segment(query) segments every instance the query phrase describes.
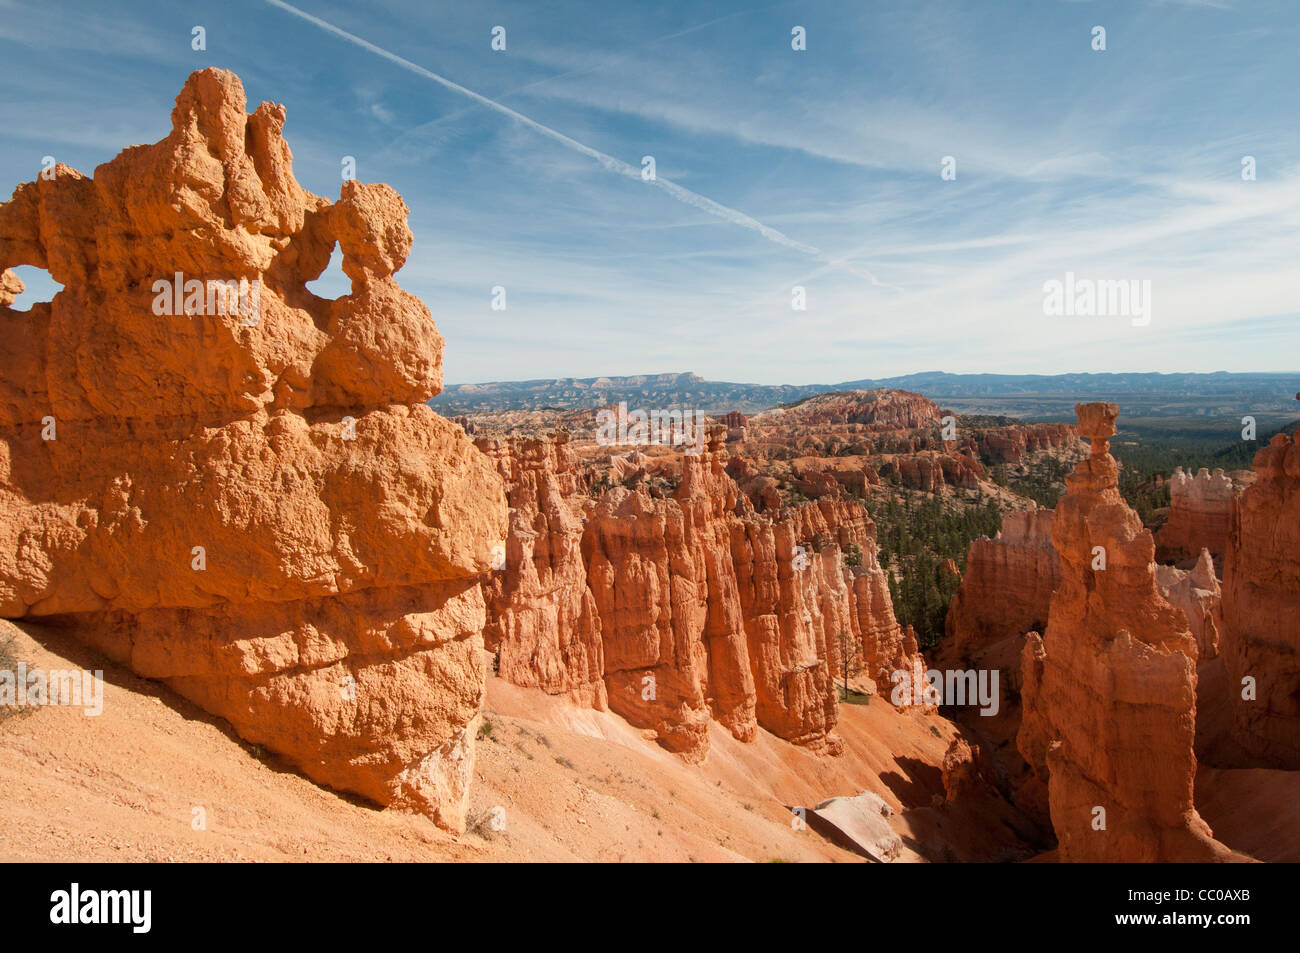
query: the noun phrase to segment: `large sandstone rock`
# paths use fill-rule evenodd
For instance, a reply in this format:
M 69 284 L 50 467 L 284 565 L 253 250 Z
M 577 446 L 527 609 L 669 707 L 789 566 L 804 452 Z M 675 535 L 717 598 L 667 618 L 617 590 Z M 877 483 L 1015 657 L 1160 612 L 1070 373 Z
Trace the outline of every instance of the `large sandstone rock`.
M 944 453 L 924 451 L 895 456 L 887 460 L 880 468 L 879 472 L 882 477 L 895 480 L 906 488 L 934 492 L 945 486 L 977 487 L 985 474 L 984 467 L 973 457 L 963 453 Z
M 876 431 L 895 429 L 913 429 L 938 424 L 944 413 L 934 402 L 920 394 L 896 389 L 876 389 L 864 391 L 849 391 L 819 395 L 785 408 L 776 408 L 750 418 L 748 422 L 779 422 L 781 428 L 812 427 L 830 424 L 857 425 Z
M 1039 423 L 989 428 L 979 433 L 977 445 L 981 455 L 993 463 L 1019 463 L 1026 453 L 1046 450 L 1059 450 L 1072 449 L 1078 442 L 1078 434 L 1075 427 L 1067 424 Z
M 982 538 L 972 541 L 961 585 L 950 607 L 945 622 L 947 649 L 957 657 L 972 660 L 991 645 L 1008 637 L 1046 629 L 1052 595 L 1060 580 L 1060 561 L 1052 541 L 1054 515 L 1052 510 L 1032 509 L 1005 514 L 999 534 L 994 539 Z
M 1017 745 L 1042 782 L 1063 861 L 1190 861 L 1222 859 L 1229 855 L 1197 813 L 1193 803 L 1197 644 L 1182 613 L 1172 608 L 1156 589 L 1153 538 L 1118 493 L 1118 464 L 1107 450 L 1119 409 L 1112 403 L 1079 404 L 1079 433 L 1091 441 L 1092 453 L 1067 479 L 1067 492 L 1055 510 L 1053 538 L 1061 560 L 1061 582 L 1053 597 L 1045 637 L 1028 636 L 1022 666 L 1024 712 Z
M 701 759 L 707 750 L 707 725 L 711 712 L 742 740 L 752 738 L 756 727 L 754 690 L 730 557 L 730 532 L 726 515 L 739 496 L 734 484 L 723 472 L 721 454 L 712 447 L 708 453 L 683 459 L 683 479 L 672 499 L 654 499 L 647 494 L 616 487 L 590 508 L 583 543 L 590 587 L 600 615 L 610 706 L 634 724 L 654 730 L 661 744 L 692 759 Z
M 855 796 L 830 798 L 806 812 L 806 820 L 813 830 L 877 863 L 891 863 L 899 857 L 903 848 L 902 837 L 891 828 L 889 819 L 895 812 L 878 794 L 868 791 Z
M 0 272 L 20 263 L 47 269 L 64 290 L 26 314 L 0 309 L 0 615 L 58 622 L 143 675 L 162 679 L 320 782 L 426 811 L 442 827 L 461 828 L 483 680 L 480 646 L 485 610 L 477 579 L 506 533 L 502 479 L 459 429 L 423 405 L 441 386 L 442 340 L 426 307 L 394 281 L 412 246 L 405 203 L 388 186 L 345 181 L 337 203 L 310 194 L 294 180 L 282 106 L 264 103 L 249 116 L 241 83 L 231 72 L 209 69 L 192 74 L 177 99 L 170 134 L 158 144 L 130 147 L 89 178 L 60 165 L 51 178 L 20 186 L 0 210 Z M 304 286 L 323 271 L 337 242 L 353 289 L 335 302 L 319 299 Z M 222 300 L 224 287 L 239 288 L 244 297 Z
M 1254 459 L 1257 481 L 1240 496 L 1234 509 L 1228 541 L 1223 585 L 1221 650 L 1226 664 L 1233 707 L 1234 737 L 1247 753 L 1273 767 L 1300 769 L 1300 612 L 1296 611 L 1300 592 L 1300 443 L 1279 434 Z M 1246 679 L 1253 679 L 1253 692 L 1247 692 Z
M 1169 479 L 1170 505 L 1168 518 L 1157 534 L 1157 560 L 1174 561 L 1198 557 L 1202 549 L 1207 549 L 1218 564 L 1222 564 L 1226 550 L 1233 503 L 1244 487 L 1221 469 L 1209 470 L 1203 467 L 1194 475 L 1179 467 Z
M 1158 565 L 1156 579 L 1161 592 L 1171 605 L 1182 611 L 1187 618 L 1190 630 L 1197 640 L 1199 660 L 1203 662 L 1217 657 L 1219 649 L 1221 586 L 1216 576 L 1213 559 L 1208 549 L 1203 549 L 1196 563 L 1191 570 L 1181 570 L 1171 565 Z
M 603 646 L 597 606 L 589 588 L 581 548 L 584 529 L 581 510 L 576 501 L 578 474 L 574 456 L 565 436 L 554 439 L 478 439 L 475 444 L 494 461 L 508 489 L 510 525 L 505 547 L 499 554 L 498 568 L 484 585 L 488 606 L 488 624 L 484 632 L 486 647 L 498 654 L 498 674 L 512 683 L 570 697 L 581 704 L 601 710 L 606 708 Z

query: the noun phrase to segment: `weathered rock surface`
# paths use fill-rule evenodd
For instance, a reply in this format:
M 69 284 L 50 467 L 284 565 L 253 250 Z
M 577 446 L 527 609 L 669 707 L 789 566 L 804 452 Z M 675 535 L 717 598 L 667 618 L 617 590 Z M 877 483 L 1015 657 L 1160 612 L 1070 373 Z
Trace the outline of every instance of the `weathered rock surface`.
M 1223 587 L 1221 648 L 1228 674 L 1235 740 L 1249 753 L 1270 767 L 1300 769 L 1300 612 L 1296 611 L 1300 587 L 1300 445 L 1285 435 L 1277 435 L 1255 457 L 1256 482 L 1241 494 L 1234 509 L 1228 540 Z M 1243 679 L 1253 679 L 1253 693 L 1249 693 Z
M 737 514 L 747 511 L 736 485 L 725 472 L 726 454 L 715 441 L 705 453 L 683 458 L 683 478 L 671 500 L 659 500 L 617 486 L 589 508 L 584 547 L 590 584 L 602 623 L 610 706 L 634 724 L 654 729 L 661 744 L 690 758 L 701 758 L 707 750 L 707 720 L 714 717 L 741 740 L 751 740 L 759 724 L 786 739 L 814 747 L 836 747 L 830 733 L 837 713 L 831 678 L 834 648 L 827 645 L 827 617 L 847 617 L 847 600 L 837 547 L 797 560 L 795 526 Z
M 1118 464 L 1107 450 L 1119 409 L 1112 403 L 1079 404 L 1079 433 L 1092 441 L 1091 455 L 1067 479 L 1067 492 L 1055 510 L 1053 538 L 1061 560 L 1061 582 L 1053 597 L 1046 635 L 1028 637 L 1022 662 L 1023 719 L 1018 738 L 1018 748 L 1046 787 L 1046 798 L 1062 861 L 1186 861 L 1226 859 L 1228 853 L 1196 812 L 1193 802 L 1197 646 L 1184 617 L 1161 596 L 1155 583 L 1154 540 L 1118 492 Z
M 684 458 L 682 480 L 672 500 L 660 500 L 618 486 L 589 508 L 583 544 L 590 588 L 596 602 L 605 649 L 606 678 L 611 708 L 638 726 L 654 729 L 662 745 L 693 759 L 707 752 L 707 723 L 711 712 L 741 740 L 752 737 L 755 726 L 753 677 L 748 664 L 730 560 L 729 530 L 724 515 L 736 504 L 737 494 L 714 443 L 708 453 Z
M 1227 546 L 1229 527 L 1234 500 L 1244 488 L 1221 469 L 1209 470 L 1203 467 L 1194 475 L 1179 467 L 1169 479 L 1170 503 L 1168 519 L 1156 536 L 1158 561 L 1173 561 L 1198 557 L 1202 549 L 1208 549 L 1217 565 L 1222 565 Z
M 1060 450 L 1070 448 L 1077 444 L 1079 437 L 1075 426 L 1066 424 L 1037 423 L 1031 424 L 991 428 L 980 432 L 977 441 L 980 455 L 993 463 L 1018 463 L 1028 453 L 1044 450 Z
M 1158 565 L 1156 579 L 1162 594 L 1174 607 L 1183 611 L 1187 618 L 1190 630 L 1197 640 L 1199 661 L 1206 661 L 1217 657 L 1219 649 L 1221 586 L 1216 576 L 1214 562 L 1208 549 L 1203 549 L 1195 565 L 1191 570 L 1181 570 L 1171 565 Z
M 898 858 L 903 848 L 902 837 L 891 828 L 889 819 L 895 812 L 878 794 L 867 791 L 854 796 L 827 799 L 806 813 L 809 827 L 836 842 L 878 863 L 890 863 Z
M 66 167 L 18 189 L 0 209 L 0 272 L 20 263 L 47 269 L 64 290 L 25 314 L 0 306 L 0 615 L 56 618 L 141 674 L 161 679 L 322 783 L 424 810 L 445 828 L 461 827 L 483 681 L 480 638 L 485 609 L 477 581 L 507 529 L 502 480 L 464 433 L 423 406 L 440 389 L 442 340 L 426 307 L 394 281 L 413 243 L 404 203 L 390 187 L 346 181 L 336 204 L 307 192 L 294 179 L 281 106 L 265 102 L 249 116 L 241 81 L 229 72 L 209 68 L 192 75 L 176 100 L 170 135 L 155 145 L 130 147 L 88 178 Z M 304 286 L 323 271 L 337 242 L 353 291 L 333 302 L 317 298 Z
M 595 601 L 588 587 L 581 546 L 584 528 L 581 511 L 574 500 L 579 486 L 575 460 L 566 437 L 551 439 L 479 439 L 475 444 L 493 460 L 508 489 L 510 528 L 495 571 L 484 585 L 489 620 L 484 632 L 486 648 L 498 653 L 498 674 L 517 685 L 540 688 L 550 694 L 566 694 L 581 704 L 601 710 L 606 708 L 603 644 Z
M 857 425 L 873 431 L 919 428 L 938 423 L 943 413 L 934 402 L 920 394 L 894 389 L 839 392 L 816 396 L 785 408 L 778 408 L 749 417 L 748 424 L 765 423 L 777 419 L 786 428 L 839 424 Z
M 757 513 L 731 475 L 719 428 L 701 453 L 680 454 L 680 481 L 670 493 L 656 496 L 654 487 L 617 485 L 594 496 L 576 472 L 565 435 L 534 441 L 480 439 L 479 446 L 494 459 L 510 490 L 511 522 L 504 570 L 484 585 L 490 612 L 486 641 L 498 652 L 501 676 L 597 707 L 606 704 L 633 724 L 651 731 L 663 746 L 695 761 L 707 753 L 709 720 L 716 720 L 742 741 L 752 740 L 759 727 L 808 748 L 838 753 L 836 677 L 841 675 L 847 649 L 852 667 L 879 681 L 920 659 L 915 638 L 895 621 L 885 574 L 876 563 L 875 528 L 861 504 L 831 493 L 814 502 Z M 849 566 L 845 554 L 861 554 L 861 564 Z
M 998 537 L 976 539 L 971 544 L 961 585 L 949 609 L 945 625 L 948 648 L 959 658 L 973 659 L 989 646 L 1009 636 L 1046 630 L 1052 595 L 1060 581 L 1060 561 L 1052 541 L 1053 510 L 1032 509 L 1005 514 Z
M 25 291 L 25 285 L 15 272 L 7 270 L 0 270 L 0 307 L 9 307 L 14 303 L 16 298 Z
M 984 466 L 973 457 L 963 453 L 943 453 L 924 451 L 891 457 L 880 466 L 879 473 L 883 478 L 895 480 L 906 488 L 934 492 L 945 486 L 976 487 L 985 474 Z

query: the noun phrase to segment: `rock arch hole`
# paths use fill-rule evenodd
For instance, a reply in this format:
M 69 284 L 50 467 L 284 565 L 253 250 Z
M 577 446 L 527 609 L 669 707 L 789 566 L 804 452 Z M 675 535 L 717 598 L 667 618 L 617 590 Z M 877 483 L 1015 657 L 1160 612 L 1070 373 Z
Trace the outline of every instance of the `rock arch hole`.
M 17 265 L 7 269 L 23 283 L 24 290 L 15 297 L 10 307 L 15 311 L 30 312 L 34 304 L 50 302 L 57 293 L 63 290 L 63 286 L 54 280 L 48 270 L 26 265 Z
M 352 293 L 351 281 L 342 270 L 343 253 L 336 242 L 333 247 L 329 263 L 319 276 L 306 284 L 307 289 L 313 294 L 322 299 L 334 300 Z

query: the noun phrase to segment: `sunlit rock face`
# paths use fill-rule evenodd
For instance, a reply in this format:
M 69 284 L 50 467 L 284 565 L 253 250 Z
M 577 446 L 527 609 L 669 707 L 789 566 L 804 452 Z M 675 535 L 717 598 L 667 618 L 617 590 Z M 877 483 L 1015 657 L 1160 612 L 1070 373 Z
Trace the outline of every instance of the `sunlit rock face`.
M 1067 479 L 1067 492 L 1055 509 L 1053 540 L 1061 561 L 1061 581 L 1052 599 L 1046 635 L 1029 635 L 1021 661 L 1023 716 L 1017 746 L 1037 776 L 1064 861 L 1194 861 L 1223 859 L 1228 853 L 1197 813 L 1193 803 L 1197 644 L 1183 613 L 1171 607 L 1157 589 L 1153 537 L 1118 493 L 1118 463 L 1107 451 L 1119 410 L 1113 402 L 1078 405 L 1079 434 L 1091 442 L 1091 454 Z
M 88 177 L 60 165 L 51 177 L 20 186 L 0 210 L 0 350 L 0 614 L 57 621 L 142 675 L 161 679 L 322 783 L 425 811 L 445 828 L 461 828 L 484 676 L 480 650 L 485 609 L 478 581 L 507 527 L 502 479 L 462 432 L 424 406 L 441 389 L 442 340 L 426 307 L 394 280 L 412 246 L 406 206 L 390 187 L 346 181 L 336 203 L 306 192 L 294 178 L 282 106 L 264 102 L 251 115 L 238 77 L 209 68 L 191 75 L 176 101 L 170 134 L 157 144 L 130 147 Z M 44 267 L 64 290 L 27 313 L 10 310 L 13 265 Z M 320 300 L 305 287 L 324 270 L 337 243 L 353 290 L 336 301 Z
M 503 678 L 597 707 L 607 706 L 688 760 L 701 760 L 708 752 L 708 725 L 716 720 L 741 741 L 752 741 L 760 728 L 812 750 L 838 753 L 836 678 L 848 650 L 852 664 L 888 688 L 892 671 L 911 670 L 920 657 L 914 636 L 895 621 L 885 574 L 876 561 L 875 528 L 862 505 L 834 493 L 804 505 L 758 513 L 730 475 L 720 427 L 700 451 L 681 456 L 681 480 L 667 496 L 618 485 L 595 493 L 576 468 L 567 437 L 477 441 L 505 478 L 512 510 L 502 569 L 484 583 L 489 615 L 487 638 Z M 861 565 L 849 565 L 845 553 L 861 552 Z

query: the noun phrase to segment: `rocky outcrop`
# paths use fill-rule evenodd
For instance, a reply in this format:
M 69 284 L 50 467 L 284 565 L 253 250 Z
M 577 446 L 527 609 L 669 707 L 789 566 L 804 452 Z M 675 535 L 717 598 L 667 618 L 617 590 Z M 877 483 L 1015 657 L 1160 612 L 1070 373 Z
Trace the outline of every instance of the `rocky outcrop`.
M 843 489 L 856 496 L 864 495 L 869 487 L 882 485 L 883 481 L 875 469 L 860 458 L 850 457 L 810 457 L 791 460 L 791 468 L 796 479 L 796 490 L 811 498 L 818 498 L 829 494 L 838 496 L 838 490 Z M 749 491 L 748 487 L 738 475 L 737 480 Z
M 1276 768 L 1300 769 L 1300 615 L 1297 611 L 1297 595 L 1300 591 L 1300 444 L 1285 435 L 1278 435 L 1255 456 L 1256 482 L 1242 493 L 1234 508 L 1228 538 L 1223 587 L 1221 648 L 1228 674 L 1233 712 L 1233 737 L 1248 754 Z
M 743 741 L 754 737 L 756 699 L 731 560 L 729 515 L 738 503 L 738 490 L 724 471 L 726 454 L 712 441 L 707 452 L 683 458 L 683 478 L 671 500 L 656 500 L 645 494 L 615 487 L 588 509 L 588 526 L 583 540 L 589 583 L 601 618 L 610 706 L 634 724 L 654 729 L 662 745 L 696 760 L 707 750 L 707 721 L 711 714 Z
M 1185 614 L 1191 632 L 1197 641 L 1199 661 L 1206 661 L 1217 657 L 1219 649 L 1221 586 L 1216 576 L 1213 560 L 1208 550 L 1202 549 L 1199 559 L 1191 570 L 1181 570 L 1171 565 L 1158 565 L 1156 579 L 1162 594 L 1171 604 Z
M 795 528 L 790 521 L 774 522 L 753 516 L 733 523 L 730 555 L 736 579 L 737 607 L 743 628 L 748 663 L 753 674 L 757 723 L 781 737 L 817 749 L 839 750 L 839 741 L 830 734 L 838 715 L 834 681 L 841 659 L 840 632 L 851 640 L 851 608 L 847 581 L 838 546 L 830 544 L 820 551 L 803 551 Z
M 708 751 L 708 724 L 716 720 L 742 741 L 752 740 L 760 727 L 795 744 L 838 753 L 836 678 L 843 670 L 847 650 L 851 671 L 865 670 L 878 681 L 921 660 L 913 634 L 900 628 L 893 615 L 886 576 L 876 563 L 875 528 L 862 505 L 833 493 L 797 507 L 782 507 L 779 496 L 760 514 L 730 475 L 746 469 L 723 450 L 721 430 L 715 430 L 703 452 L 680 455 L 681 479 L 669 495 L 643 485 L 585 488 L 566 437 L 503 441 L 480 439 L 477 445 L 495 462 L 508 487 L 511 510 L 503 570 L 484 583 L 490 617 L 485 634 L 504 678 L 598 707 L 604 704 L 691 761 Z
M 875 793 L 867 791 L 854 796 L 827 799 L 806 812 L 806 822 L 812 830 L 876 863 L 892 863 L 902 854 L 903 839 L 891 827 L 889 819 L 894 813 L 893 808 Z
M 1071 449 L 1078 443 L 1079 437 L 1077 430 L 1073 425 L 1049 423 L 1029 424 L 990 428 L 978 432 L 976 443 L 981 457 L 991 463 L 1019 463 L 1027 453 L 1045 450 L 1058 450 Z
M 1053 510 L 1032 509 L 1005 514 L 1002 529 L 994 539 L 980 538 L 971 543 L 961 584 L 951 605 L 945 622 L 946 638 L 950 651 L 960 658 L 971 660 L 991 645 L 1009 636 L 1022 635 L 1032 630 L 1042 632 L 1046 628 L 1052 595 L 1060 581 L 1060 562 L 1052 540 Z
M 863 566 L 852 570 L 852 606 L 855 635 L 860 654 L 857 661 L 864 673 L 875 682 L 880 695 L 889 696 L 895 672 L 915 672 L 918 663 L 925 669 L 915 633 L 911 626 L 903 627 L 896 621 L 888 584 L 888 573 L 879 567 L 873 544 L 869 557 L 865 556 Z
M 985 475 L 985 469 L 975 458 L 965 454 L 951 454 L 927 451 L 891 457 L 879 467 L 880 476 L 900 483 L 904 488 L 934 492 L 945 486 L 974 488 Z
M 606 707 L 603 648 L 597 607 L 588 586 L 581 545 L 584 528 L 580 506 L 575 505 L 579 484 L 576 459 L 564 434 L 548 439 L 478 439 L 475 445 L 493 461 L 507 488 L 511 519 L 505 544 L 484 587 L 489 619 L 484 634 L 486 648 L 497 653 L 498 674 L 513 683 L 571 697 L 581 704 L 601 710 Z
M 13 305 L 17 297 L 25 291 L 25 285 L 15 272 L 7 270 L 0 270 L 0 307 L 8 308 Z
M 1212 473 L 1202 467 L 1195 475 L 1178 468 L 1169 480 L 1170 502 L 1168 519 L 1156 536 L 1158 561 L 1174 561 L 1198 557 L 1201 549 L 1208 549 L 1217 564 L 1222 565 L 1226 549 L 1233 503 L 1243 488 L 1221 469 L 1215 469 Z
M 1053 539 L 1061 560 L 1061 581 L 1053 597 L 1045 636 L 1029 635 L 1022 660 L 1023 714 L 1017 745 L 1044 789 L 1061 861 L 1190 861 L 1224 859 L 1228 854 L 1196 812 L 1193 802 L 1197 646 L 1182 614 L 1169 605 L 1156 588 L 1153 538 L 1118 493 L 1118 463 L 1107 451 L 1119 409 L 1112 403 L 1079 404 L 1079 432 L 1091 441 L 1091 454 L 1067 479 L 1067 492 L 1055 510 Z
M 0 271 L 19 263 L 47 269 L 64 290 L 25 314 L 0 309 L 0 615 L 57 622 L 142 675 L 162 679 L 209 711 L 228 720 L 243 737 L 279 753 L 313 779 L 383 803 L 415 806 L 449 829 L 461 828 L 484 677 L 480 652 L 485 609 L 477 580 L 506 531 L 502 480 L 462 431 L 423 404 L 441 388 L 442 340 L 427 309 L 394 281 L 412 246 L 405 204 L 388 186 L 345 182 L 336 204 L 305 191 L 294 179 L 281 106 L 263 102 L 250 116 L 238 77 L 210 68 L 192 75 L 176 100 L 170 135 L 155 145 L 130 147 L 88 178 L 62 165 L 0 207 Z M 304 287 L 324 270 L 337 243 L 352 292 L 334 302 L 317 298 Z
M 972 791 L 980 788 L 984 780 L 981 776 L 979 762 L 981 752 L 978 746 L 973 747 L 963 738 L 959 736 L 952 739 L 941 763 L 942 782 L 945 794 L 945 802 L 950 804 Z
M 837 546 L 815 555 L 802 550 L 800 533 L 839 532 L 836 507 L 812 508 L 802 521 L 774 522 L 751 514 L 726 470 L 726 454 L 714 441 L 704 453 L 683 458 L 683 478 L 671 500 L 660 500 L 616 487 L 587 509 L 588 524 L 583 543 L 590 586 L 601 618 L 610 706 L 634 724 L 653 729 L 662 744 L 694 760 L 707 752 L 707 721 L 714 717 L 741 740 L 751 740 L 759 725 L 786 739 L 812 747 L 838 747 L 830 732 L 837 712 L 831 677 L 836 655 L 827 633 L 848 624 L 847 588 Z

